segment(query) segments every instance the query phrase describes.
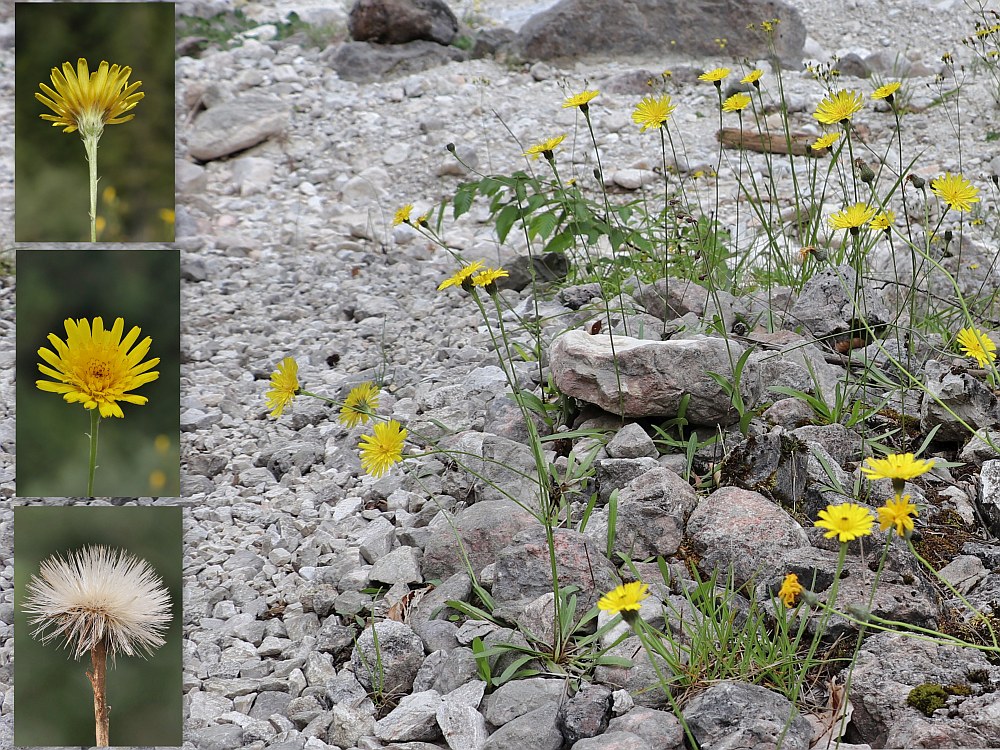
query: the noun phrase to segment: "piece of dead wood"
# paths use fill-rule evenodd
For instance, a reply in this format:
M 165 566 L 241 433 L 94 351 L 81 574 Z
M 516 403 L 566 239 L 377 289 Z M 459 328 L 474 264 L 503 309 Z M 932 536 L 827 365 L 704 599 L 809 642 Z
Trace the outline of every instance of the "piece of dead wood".
M 829 152 L 829 148 L 814 150 L 808 145 L 815 140 L 815 136 L 802 133 L 792 133 L 787 139 L 785 133 L 765 133 L 746 131 L 736 128 L 724 128 L 717 132 L 717 138 L 724 148 L 743 149 L 764 153 L 787 154 L 816 157 L 823 156 Z
M 815 750 L 829 750 L 836 747 L 840 739 L 844 734 L 853 714 L 853 707 L 847 699 L 847 692 L 845 686 L 836 684 L 836 680 L 831 680 L 829 684 L 829 699 L 826 707 L 817 714 L 805 715 L 814 732 L 809 746 Z

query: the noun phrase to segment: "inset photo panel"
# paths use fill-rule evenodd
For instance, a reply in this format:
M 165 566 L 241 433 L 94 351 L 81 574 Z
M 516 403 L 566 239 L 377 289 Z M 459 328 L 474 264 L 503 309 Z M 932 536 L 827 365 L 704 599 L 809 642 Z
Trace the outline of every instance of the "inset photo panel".
M 180 495 L 179 474 L 179 254 L 171 249 L 61 250 L 17 249 L 16 404 L 16 489 L 18 497 L 176 497 Z
M 168 242 L 174 240 L 174 3 L 150 2 L 16 2 L 15 13 L 15 240 L 19 242 Z
M 21 506 L 14 510 L 14 602 L 15 696 L 14 737 L 16 746 L 149 746 L 170 747 L 182 745 L 182 510 L 178 507 Z

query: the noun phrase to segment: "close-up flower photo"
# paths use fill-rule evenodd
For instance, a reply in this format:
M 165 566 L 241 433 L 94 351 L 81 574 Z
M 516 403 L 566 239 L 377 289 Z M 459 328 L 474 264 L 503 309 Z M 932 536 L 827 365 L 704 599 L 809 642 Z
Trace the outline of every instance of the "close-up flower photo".
M 17 492 L 22 497 L 75 496 L 142 496 L 171 497 L 179 495 L 179 476 L 178 289 L 166 279 L 177 278 L 178 255 L 170 250 L 125 250 L 82 251 L 22 250 L 18 252 L 19 280 L 17 418 Z
M 15 202 L 16 240 L 27 242 L 62 241 L 117 242 L 172 241 L 174 237 L 173 82 L 173 38 L 160 30 L 173 23 L 173 6 L 167 3 L 18 3 L 16 7 Z
M 17 625 L 15 648 L 17 659 L 15 737 L 17 745 L 46 746 L 82 745 L 87 746 L 180 745 L 182 510 L 178 507 L 111 508 L 91 507 L 18 507 L 15 512 L 15 617 Z

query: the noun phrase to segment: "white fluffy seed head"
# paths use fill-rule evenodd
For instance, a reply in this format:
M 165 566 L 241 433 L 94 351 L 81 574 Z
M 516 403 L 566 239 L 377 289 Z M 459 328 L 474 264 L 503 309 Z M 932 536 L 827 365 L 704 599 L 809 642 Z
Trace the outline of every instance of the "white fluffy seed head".
M 23 608 L 36 628 L 31 635 L 44 643 L 60 637 L 77 659 L 103 640 L 113 658 L 118 654 L 145 657 L 164 644 L 164 633 L 171 619 L 169 594 L 162 580 L 148 563 L 122 550 L 114 550 L 101 546 L 89 546 L 67 556 L 65 560 L 57 554 L 41 562 L 39 576 L 32 576 L 27 587 L 27 597 Z

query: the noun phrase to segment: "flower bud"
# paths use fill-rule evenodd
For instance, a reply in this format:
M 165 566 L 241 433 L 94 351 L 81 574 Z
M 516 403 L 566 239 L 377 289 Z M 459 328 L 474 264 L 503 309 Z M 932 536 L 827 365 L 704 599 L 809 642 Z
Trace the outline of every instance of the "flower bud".
M 862 183 L 871 184 L 875 178 L 875 174 L 869 165 L 862 158 L 857 158 L 854 163 L 858 174 L 858 176 Z

